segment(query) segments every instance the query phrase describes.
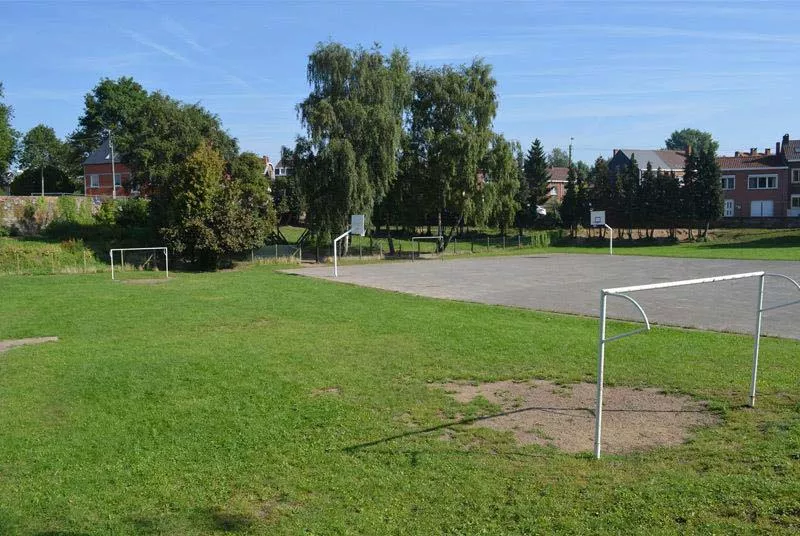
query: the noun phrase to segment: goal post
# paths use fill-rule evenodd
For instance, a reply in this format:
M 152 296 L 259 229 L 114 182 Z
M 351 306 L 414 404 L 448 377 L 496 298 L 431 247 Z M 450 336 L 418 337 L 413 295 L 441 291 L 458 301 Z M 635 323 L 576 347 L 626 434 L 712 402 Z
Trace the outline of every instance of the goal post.
M 650 330 L 651 326 L 645 311 L 639 303 L 628 294 L 640 291 L 664 289 L 691 285 L 722 282 L 750 278 L 758 278 L 758 295 L 755 309 L 756 319 L 753 356 L 749 395 L 749 406 L 754 407 L 755 401 L 760 339 L 762 328 L 762 318 L 764 312 L 800 303 L 800 300 L 764 307 L 763 302 L 765 277 L 772 277 L 787 280 L 800 291 L 800 284 L 786 275 L 761 271 L 678 281 L 605 289 L 601 289 L 597 370 L 597 382 L 595 416 L 594 456 L 599 459 L 601 452 L 602 418 L 604 386 L 605 352 L 607 343 Z M 644 326 L 637 329 L 610 337 L 606 337 L 607 301 L 609 297 L 621 298 L 633 304 L 641 314 Z
M 119 252 L 119 265 L 121 271 L 125 266 L 125 252 L 138 252 L 151 251 L 163 253 L 164 257 L 165 278 L 169 279 L 169 264 L 168 247 L 140 247 L 138 248 L 113 248 L 109 250 L 112 280 L 116 280 L 115 252 Z M 144 262 L 144 265 L 150 265 L 152 268 L 157 266 L 152 256 Z

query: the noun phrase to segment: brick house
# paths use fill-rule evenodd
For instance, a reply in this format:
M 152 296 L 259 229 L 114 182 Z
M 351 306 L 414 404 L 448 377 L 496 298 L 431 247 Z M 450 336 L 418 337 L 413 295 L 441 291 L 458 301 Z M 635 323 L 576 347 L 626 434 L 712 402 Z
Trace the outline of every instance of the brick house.
M 548 198 L 548 203 L 560 203 L 563 199 L 567 182 L 569 169 L 568 167 L 553 167 L 548 169 L 550 175 L 550 179 L 547 184 Z
M 781 152 L 788 169 L 789 181 L 789 206 L 787 212 L 788 216 L 795 217 L 800 216 L 800 140 L 791 140 L 789 134 L 785 134 L 780 145 L 780 151 L 778 151 L 778 144 L 776 144 L 776 152 Z
M 130 188 L 131 170 L 123 163 L 124 157 L 116 152 L 114 156 L 114 172 L 115 176 L 112 180 L 112 171 L 111 152 L 107 138 L 105 139 L 98 148 L 87 156 L 83 163 L 84 181 L 84 191 L 86 196 L 99 197 L 111 197 L 115 194 L 122 197 L 126 197 L 133 193 Z
M 755 218 L 791 215 L 789 209 L 790 200 L 789 189 L 789 169 L 782 154 L 773 154 L 770 148 L 765 149 L 763 153 L 759 153 L 755 147 L 748 152 L 736 152 L 734 156 L 726 156 L 718 157 L 717 161 L 720 167 L 724 202 L 723 217 L 751 217 Z

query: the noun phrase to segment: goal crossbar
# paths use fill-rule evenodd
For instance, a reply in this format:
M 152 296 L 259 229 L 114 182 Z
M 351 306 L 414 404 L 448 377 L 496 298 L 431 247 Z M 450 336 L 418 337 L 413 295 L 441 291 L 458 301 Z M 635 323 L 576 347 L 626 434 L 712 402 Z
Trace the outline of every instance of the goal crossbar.
M 166 278 L 169 279 L 169 266 L 168 247 L 139 247 L 137 248 L 113 248 L 109 250 L 112 280 L 115 280 L 114 252 L 120 252 L 120 264 L 124 267 L 124 251 L 163 251 L 165 256 L 165 270 Z
M 595 419 L 594 456 L 600 459 L 601 445 L 604 374 L 605 362 L 605 345 L 609 342 L 651 330 L 651 326 L 645 310 L 636 300 L 627 294 L 634 292 L 679 287 L 699 284 L 712 283 L 759 277 L 759 288 L 756 312 L 756 324 L 754 336 L 754 346 L 749 399 L 749 406 L 753 407 L 755 403 L 756 386 L 760 339 L 762 327 L 763 312 L 798 304 L 800 300 L 796 300 L 768 307 L 763 307 L 764 281 L 766 277 L 784 278 L 800 291 L 800 283 L 786 275 L 761 271 L 686 280 L 605 289 L 601 289 L 600 322 L 598 345 L 598 363 Z M 633 304 L 639 311 L 644 322 L 644 327 L 610 337 L 606 337 L 607 304 L 607 297 L 614 297 L 621 298 Z

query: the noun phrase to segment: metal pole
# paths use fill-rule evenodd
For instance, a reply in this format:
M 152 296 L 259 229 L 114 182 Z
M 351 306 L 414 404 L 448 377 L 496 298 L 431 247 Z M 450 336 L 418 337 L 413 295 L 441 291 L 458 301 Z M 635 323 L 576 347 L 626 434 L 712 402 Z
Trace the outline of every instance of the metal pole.
M 112 275 L 112 280 L 114 280 L 114 267 L 113 254 L 113 250 L 114 249 L 110 250 L 110 259 Z
M 121 259 L 120 263 L 121 269 L 124 269 L 124 251 L 122 250 L 120 250 L 120 255 Z
M 598 348 L 598 363 L 597 382 L 596 405 L 595 411 L 596 419 L 594 447 L 594 455 L 599 460 L 601 449 L 602 417 L 603 397 L 604 371 L 606 318 L 606 308 L 607 296 L 605 291 L 601 290 L 599 341 Z
M 334 277 L 338 277 L 338 262 L 336 246 L 336 239 L 334 239 L 333 246 L 334 266 Z
M 750 391 L 749 398 L 749 406 L 754 408 L 756 391 L 757 372 L 759 352 L 760 340 L 762 326 L 763 306 L 764 282 L 765 276 L 762 274 L 759 278 L 759 283 L 758 304 L 754 342 L 753 367 L 752 369 Z
M 43 174 L 44 164 L 40 167 L 41 185 L 41 196 L 44 197 L 45 193 L 44 177 Z
M 165 257 L 165 265 L 166 277 L 168 280 L 169 276 L 169 266 L 168 253 L 168 249 L 164 247 Z
M 116 200 L 116 185 L 115 162 L 115 158 L 114 147 L 111 130 L 109 128 L 109 144 L 111 152 L 112 179 L 112 199 Z
M 610 246 L 610 255 L 613 255 L 613 229 L 609 226 L 606 224 L 604 224 L 604 227 L 609 230 Z

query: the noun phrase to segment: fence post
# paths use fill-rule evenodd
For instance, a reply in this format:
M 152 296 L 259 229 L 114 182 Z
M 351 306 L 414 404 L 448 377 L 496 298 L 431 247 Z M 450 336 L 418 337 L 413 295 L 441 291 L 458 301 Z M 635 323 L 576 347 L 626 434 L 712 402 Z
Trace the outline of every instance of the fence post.
M 504 234 L 502 237 L 502 248 L 505 249 L 506 245 L 506 238 Z
M 521 235 L 518 235 L 518 249 L 521 248 Z
M 489 250 L 489 246 L 490 248 L 489 243 L 490 239 L 487 235 L 487 253 Z

